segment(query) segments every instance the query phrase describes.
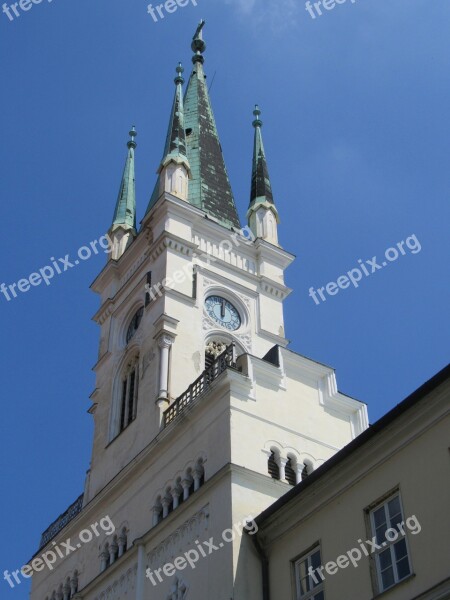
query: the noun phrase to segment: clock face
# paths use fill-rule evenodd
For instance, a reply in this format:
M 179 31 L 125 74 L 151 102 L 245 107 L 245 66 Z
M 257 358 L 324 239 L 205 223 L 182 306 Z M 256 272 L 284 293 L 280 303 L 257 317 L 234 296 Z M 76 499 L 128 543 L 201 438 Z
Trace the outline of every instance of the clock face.
M 226 329 L 233 331 L 237 330 L 241 325 L 241 319 L 238 310 L 227 300 L 219 296 L 209 296 L 205 301 L 205 306 L 207 314 L 217 323 Z
M 142 306 L 135 314 L 132 319 L 128 328 L 126 336 L 126 342 L 128 343 L 134 335 L 136 332 L 139 326 L 143 315 L 144 309 Z

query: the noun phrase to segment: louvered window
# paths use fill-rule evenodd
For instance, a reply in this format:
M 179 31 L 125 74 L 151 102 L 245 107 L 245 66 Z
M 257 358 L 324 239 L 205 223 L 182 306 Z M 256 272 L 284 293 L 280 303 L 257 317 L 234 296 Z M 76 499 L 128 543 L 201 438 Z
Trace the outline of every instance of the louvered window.
M 290 485 L 295 486 L 296 484 L 296 474 L 293 468 L 293 463 L 291 458 L 289 458 L 286 465 L 285 470 L 285 475 L 286 479 Z
M 274 452 L 272 451 L 270 456 L 268 460 L 268 472 L 271 477 L 278 480 L 280 479 L 280 470 L 278 465 L 276 461 L 276 457 Z

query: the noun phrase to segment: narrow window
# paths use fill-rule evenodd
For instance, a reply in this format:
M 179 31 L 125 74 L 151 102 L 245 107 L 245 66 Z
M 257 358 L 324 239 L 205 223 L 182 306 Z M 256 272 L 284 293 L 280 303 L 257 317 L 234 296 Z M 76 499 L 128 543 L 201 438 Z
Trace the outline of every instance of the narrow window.
M 293 466 L 293 462 L 291 458 L 289 456 L 285 469 L 285 475 L 286 479 L 290 485 L 295 486 L 296 484 L 296 475 Z
M 129 381 L 128 404 L 128 420 L 127 425 L 129 425 L 134 418 L 134 408 L 135 386 L 135 370 L 133 370 L 129 377 Z
M 126 407 L 127 387 L 127 379 L 125 379 L 122 384 L 121 408 L 121 414 L 120 431 L 122 431 L 125 427 L 125 411 Z
M 274 451 L 272 451 L 270 456 L 268 460 L 268 472 L 271 477 L 278 480 L 280 479 L 280 470 L 278 465 L 276 461 L 276 457 Z
M 120 402 L 120 426 L 117 434 L 123 431 L 136 418 L 137 410 L 138 388 L 138 358 L 136 357 L 129 365 L 123 377 L 122 384 Z
M 376 541 L 380 548 L 375 551 L 375 563 L 379 592 L 383 592 L 402 580 L 411 575 L 411 567 L 408 552 L 406 537 L 402 532 L 403 527 L 397 527 L 404 522 L 399 493 L 393 496 L 369 512 L 372 535 L 376 537 Z
M 316 546 L 313 550 L 296 561 L 295 566 L 296 596 L 297 600 L 324 600 L 323 579 L 321 576 L 321 572 L 316 570 L 322 565 L 320 547 Z
M 192 298 L 195 299 L 197 298 L 197 284 L 198 276 L 196 271 L 194 270 L 192 274 Z
M 306 479 L 310 473 L 309 474 L 309 469 L 307 463 L 304 463 L 304 466 L 302 471 L 301 476 L 302 481 Z
M 151 298 L 149 290 L 151 289 L 152 285 L 152 272 L 148 272 L 146 276 L 146 289 L 147 291 L 145 295 L 145 307 L 146 307 L 150 304 L 151 300 Z

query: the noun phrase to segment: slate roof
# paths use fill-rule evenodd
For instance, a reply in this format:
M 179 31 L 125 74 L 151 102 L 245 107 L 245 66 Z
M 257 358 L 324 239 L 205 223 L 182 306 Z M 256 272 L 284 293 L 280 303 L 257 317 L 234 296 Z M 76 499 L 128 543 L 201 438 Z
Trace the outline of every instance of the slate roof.
M 166 142 L 165 153 L 170 152 L 186 153 L 191 173 L 188 202 L 200 209 L 226 227 L 241 227 L 223 156 L 203 68 L 203 53 L 206 48 L 201 31 L 205 22 L 201 22 L 192 42 L 192 48 L 195 54 L 192 60 L 194 66 L 188 84 L 183 104 L 180 98 L 175 97 Z M 157 201 L 159 196 L 159 176 L 147 210 L 147 213 Z M 184 137 L 182 130 L 184 122 Z

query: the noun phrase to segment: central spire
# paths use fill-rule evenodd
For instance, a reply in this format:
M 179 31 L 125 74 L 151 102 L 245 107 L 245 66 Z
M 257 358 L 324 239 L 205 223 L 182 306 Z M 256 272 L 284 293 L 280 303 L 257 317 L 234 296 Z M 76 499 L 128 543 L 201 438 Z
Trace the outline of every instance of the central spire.
M 206 22 L 202 20 L 196 30 L 191 46 L 194 53 L 192 58 L 193 68 L 189 81 L 185 97 L 185 118 L 187 153 L 192 173 L 192 178 L 189 183 L 189 202 L 200 209 L 223 225 L 229 228 L 233 227 L 240 228 L 240 223 L 223 156 L 220 142 L 210 100 L 203 67 L 206 44 L 203 39 L 203 29 Z
M 203 29 L 206 22 L 202 20 L 198 26 L 192 40 L 191 47 L 194 54 L 192 58 L 193 66 L 183 104 L 182 91 L 183 78 L 181 74 L 183 70 L 180 64 L 177 70 L 176 91 L 163 158 L 158 171 L 159 177 L 147 209 L 147 214 L 165 192 L 170 191 L 162 179 L 162 172 L 169 163 L 176 163 L 186 169 L 188 179 L 186 187 L 186 201 L 203 211 L 207 216 L 228 228 L 241 228 L 240 223 L 224 160 L 210 100 L 203 67 L 206 44 L 203 39 Z M 179 196 L 184 198 L 184 192 Z

